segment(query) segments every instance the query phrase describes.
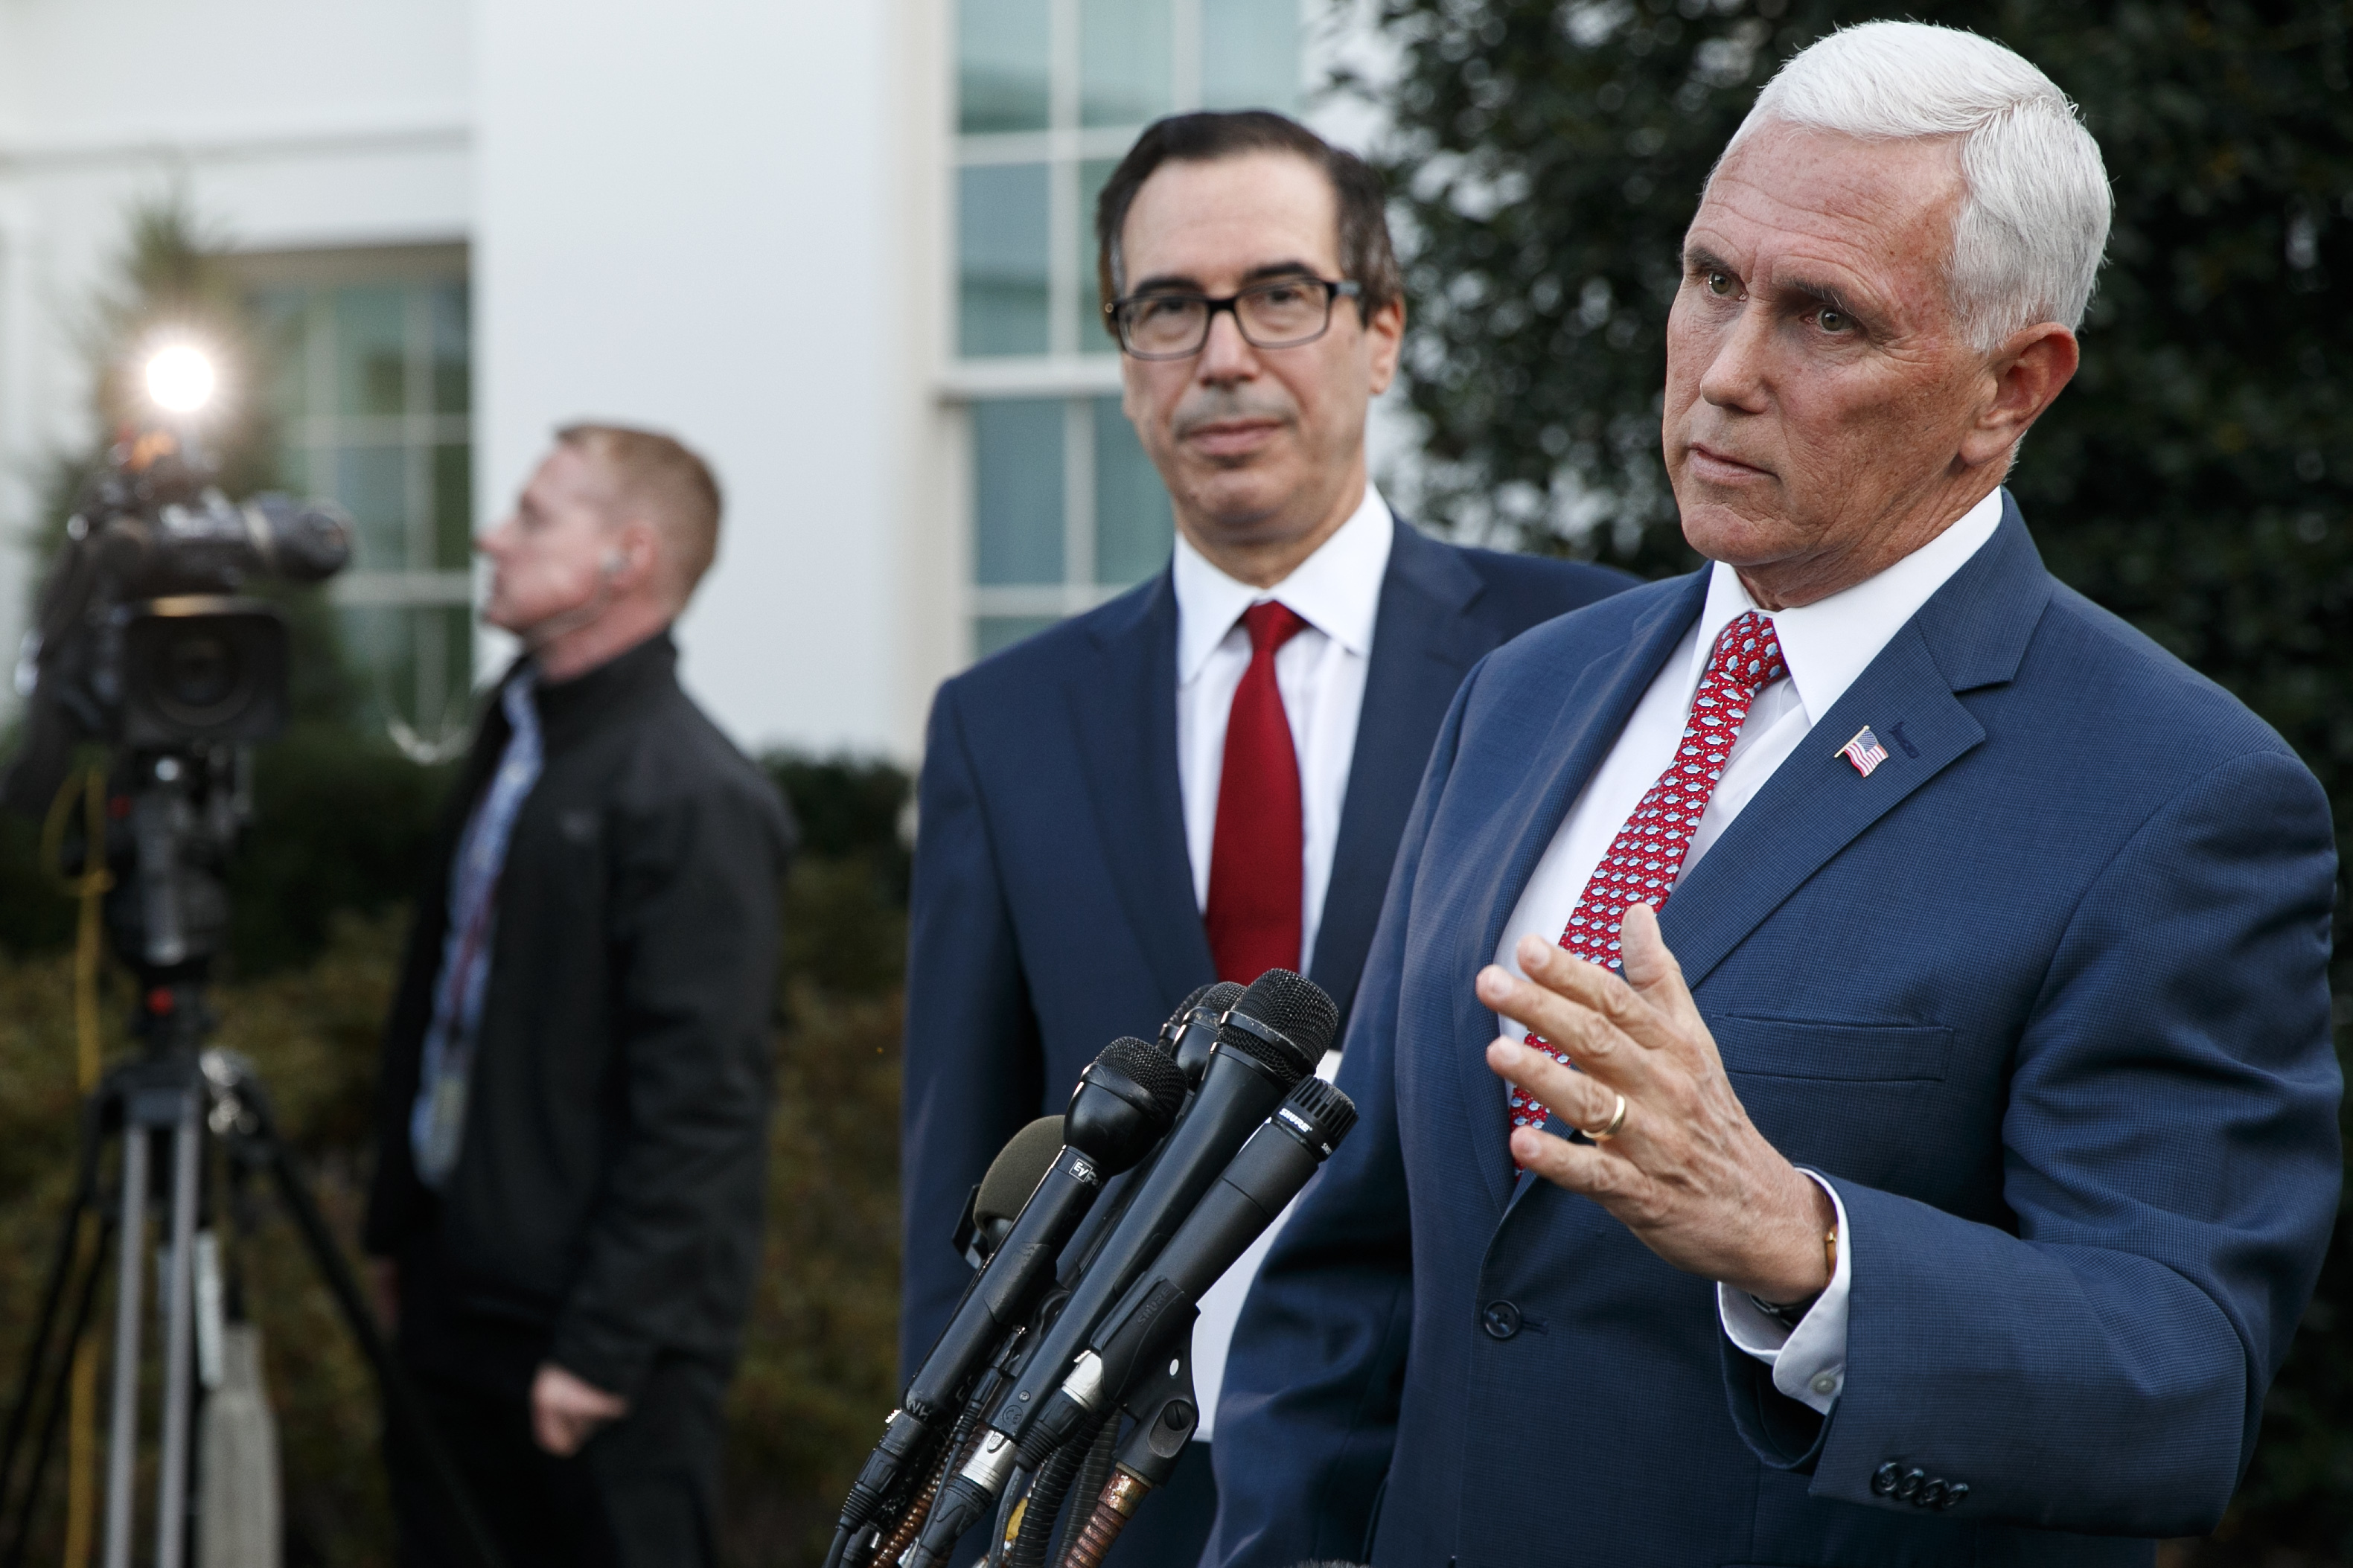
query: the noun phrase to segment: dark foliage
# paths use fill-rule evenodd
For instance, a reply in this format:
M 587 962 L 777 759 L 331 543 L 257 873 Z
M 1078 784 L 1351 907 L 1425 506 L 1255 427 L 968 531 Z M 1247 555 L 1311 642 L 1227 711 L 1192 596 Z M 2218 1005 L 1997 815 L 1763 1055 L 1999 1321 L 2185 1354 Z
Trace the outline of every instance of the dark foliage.
M 2108 266 L 2084 335 L 2084 371 L 2028 440 L 2011 483 L 2052 568 L 2243 698 L 2295 744 L 2343 810 L 2353 803 L 2353 318 L 2334 304 L 2335 277 L 2353 278 L 2353 103 L 2347 56 L 2353 8 L 2338 0 L 1915 0 L 1898 8 L 1825 0 L 1387 0 L 1387 26 L 1404 48 L 1401 76 L 1385 92 L 1397 129 L 1388 164 L 1410 257 L 1410 399 L 1429 428 L 1433 466 L 1423 510 L 1463 527 L 1667 572 L 1688 564 L 1657 450 L 1664 330 L 1680 238 L 1712 162 L 1772 68 L 1829 26 L 1891 15 L 1968 27 L 2018 47 L 2077 99 L 2103 148 L 2118 202 Z M 2210 1562 L 2263 1561 L 2278 1551 L 2353 1561 L 2353 1349 L 2334 1329 L 2353 1300 L 2353 1255 L 2342 1235 L 2272 1401 L 2263 1446 Z

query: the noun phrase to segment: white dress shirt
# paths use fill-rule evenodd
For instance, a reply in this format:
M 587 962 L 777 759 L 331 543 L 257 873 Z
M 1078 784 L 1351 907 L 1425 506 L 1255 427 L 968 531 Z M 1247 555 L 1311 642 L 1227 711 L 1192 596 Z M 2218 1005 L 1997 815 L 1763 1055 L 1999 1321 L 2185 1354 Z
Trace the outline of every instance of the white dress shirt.
M 1277 585 L 1266 590 L 1236 581 L 1210 563 L 1179 534 L 1174 546 L 1173 584 L 1177 607 L 1177 753 L 1180 794 L 1197 903 L 1206 913 L 1227 724 L 1234 695 L 1251 658 L 1250 637 L 1240 617 L 1256 602 L 1278 600 L 1308 624 L 1275 653 L 1275 676 L 1299 760 L 1303 840 L 1301 970 L 1312 960 L 1330 879 L 1375 633 L 1380 593 L 1394 537 L 1394 516 L 1369 484 L 1359 505 L 1338 531 Z M 1194 1377 L 1201 1411 L 1195 1438 L 1209 1440 L 1229 1345 L 1244 1296 L 1281 1223 L 1280 1217 L 1202 1299 L 1193 1341 Z M 1337 1052 L 1329 1053 L 1318 1072 L 1327 1079 L 1336 1070 Z
M 2002 494 L 1998 489 L 1931 542 L 1865 581 L 1811 605 L 1769 613 L 1789 676 L 1767 687 L 1755 700 L 1683 863 L 1684 877 L 1902 626 L 1993 534 L 2002 516 Z M 1612 749 L 1586 784 L 1531 876 L 1503 932 L 1493 961 L 1518 974 L 1515 947 L 1526 934 L 1556 942 L 1609 846 L 1673 755 L 1716 638 L 1725 625 L 1755 606 L 1733 568 L 1716 563 L 1700 620 L 1647 689 Z M 1852 1235 L 1834 1191 L 1822 1183 L 1838 1210 L 1839 1259 L 1829 1288 L 1793 1330 L 1759 1312 L 1745 1293 L 1719 1285 L 1719 1311 L 1725 1331 L 1740 1349 L 1774 1367 L 1774 1384 L 1783 1393 L 1827 1415 L 1842 1389 Z M 1497 1136 L 1503 1136 L 1504 1088 L 1497 1080 Z M 1525 1027 L 1504 1019 L 1505 1036 L 1524 1038 Z M 1850 739 L 1843 734 L 1820 740 L 1833 750 Z

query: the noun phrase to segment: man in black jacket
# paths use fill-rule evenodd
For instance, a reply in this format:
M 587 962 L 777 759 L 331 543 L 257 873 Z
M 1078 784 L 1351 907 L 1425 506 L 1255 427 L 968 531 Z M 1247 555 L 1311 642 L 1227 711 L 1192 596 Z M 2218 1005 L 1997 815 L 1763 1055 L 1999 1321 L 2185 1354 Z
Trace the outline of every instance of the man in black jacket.
M 480 542 L 496 571 L 484 616 L 526 646 L 489 706 L 429 868 L 387 1030 L 379 1100 L 379 1157 L 364 1234 L 399 1348 L 509 1564 L 711 1563 L 721 1400 L 747 1310 L 760 1250 L 777 892 L 793 831 L 774 788 L 679 689 L 670 627 L 713 557 L 721 503 L 702 462 L 670 437 L 607 426 L 567 428 L 508 519 Z M 453 1530 L 415 1454 L 396 1440 L 389 1459 L 404 1565 L 462 1562 Z

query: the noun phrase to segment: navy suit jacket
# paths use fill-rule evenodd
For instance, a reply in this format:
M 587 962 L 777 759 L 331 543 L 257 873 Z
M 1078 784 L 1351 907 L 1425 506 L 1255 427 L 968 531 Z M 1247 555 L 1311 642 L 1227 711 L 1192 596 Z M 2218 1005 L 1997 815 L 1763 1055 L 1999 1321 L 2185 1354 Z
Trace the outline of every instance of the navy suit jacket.
M 1712 1283 L 1671 1268 L 1593 1202 L 1513 1171 L 1501 1086 L 1482 1058 L 1499 1025 L 1472 990 L 1540 855 L 1705 598 L 1705 574 L 1642 588 L 1539 628 L 1493 655 L 1464 682 L 1434 749 L 1369 958 L 1340 1078 L 1364 1115 L 1284 1229 L 1246 1306 L 1229 1361 L 1214 1449 L 1222 1510 L 1206 1563 L 1266 1568 L 1335 1556 L 1421 1568 L 1557 1564 L 2147 1564 L 2151 1537 L 2202 1533 L 2217 1521 L 2252 1450 L 2264 1394 L 2314 1284 L 2338 1195 L 2338 1094 L 2326 978 L 2335 859 L 2326 798 L 2289 747 L 2231 697 L 2047 574 L 2012 503 L 1994 536 L 1899 632 L 1673 892 L 1661 919 L 1747 1112 L 1779 1151 L 1834 1182 L 1852 1231 L 1847 1377 L 1828 1419 L 1784 1395 L 1720 1331 Z M 1884 1466 L 1968 1487 L 1957 1507 L 1927 1510 L 1873 1489 Z M 1892 754 L 1866 778 L 1834 750 L 1867 722 Z
M 942 686 L 933 709 L 921 781 L 912 899 L 902 1130 L 904 1247 L 902 1365 L 912 1366 L 942 1329 L 970 1274 L 950 1240 L 963 1202 L 1006 1140 L 1034 1116 L 1061 1110 L 1083 1068 L 1118 1036 L 1151 1037 L 1176 1005 L 1216 974 L 1194 891 L 1176 775 L 1176 603 L 1167 571 L 1134 590 L 991 658 Z M 1476 660 L 1527 627 L 1626 587 L 1635 580 L 1609 568 L 1457 547 L 1428 539 L 1399 519 L 1378 601 L 1372 652 L 1329 888 L 1309 974 L 1347 1007 L 1423 767 L 1455 688 Z

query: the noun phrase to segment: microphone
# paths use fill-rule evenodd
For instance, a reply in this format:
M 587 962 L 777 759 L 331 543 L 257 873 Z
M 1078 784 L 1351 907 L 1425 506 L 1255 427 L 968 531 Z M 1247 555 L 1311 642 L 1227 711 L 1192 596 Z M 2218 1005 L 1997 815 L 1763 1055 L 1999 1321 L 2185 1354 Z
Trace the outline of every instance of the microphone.
M 1032 1121 L 1002 1147 L 974 1192 L 969 1206 L 969 1239 L 961 1232 L 956 1242 L 976 1271 L 983 1267 L 1002 1244 L 1026 1202 L 1054 1163 L 1064 1142 L 1062 1116 L 1050 1114 Z
M 1024 1322 L 1054 1277 L 1055 1258 L 1110 1175 L 1131 1166 L 1156 1143 L 1171 1124 L 1183 1098 L 1183 1079 L 1170 1061 L 1145 1041 L 1125 1037 L 1112 1042 L 1085 1070 L 1060 1122 L 1060 1147 L 914 1375 L 844 1504 L 839 1526 L 853 1535 L 871 1520 L 896 1487 L 913 1457 L 926 1448 L 942 1418 L 955 1415 L 957 1391 L 987 1359 L 999 1339 Z M 993 1163 L 981 1189 L 993 1206 L 1036 1148 L 1039 1130 L 1054 1119 L 1041 1119 L 1017 1134 Z
M 906 1568 L 927 1568 L 942 1560 L 963 1532 L 992 1509 L 1018 1459 L 1029 1466 L 1024 1442 L 1039 1411 L 1062 1382 L 1107 1310 L 1147 1267 L 1248 1138 L 1320 1060 L 1337 1027 L 1337 1011 L 1330 997 L 1304 977 L 1286 970 L 1270 970 L 1254 982 L 1224 1016 L 1202 1080 L 1180 1125 L 1171 1133 L 1151 1173 L 1076 1286 L 1059 1317 L 1044 1332 L 969 1461 L 943 1489 L 921 1538 L 904 1560 Z
M 1195 990 L 1163 1026 L 1159 1037 L 1163 1047 L 1185 1074 L 1188 1085 L 1198 1087 L 1207 1070 L 1208 1057 L 1216 1043 L 1218 1026 L 1225 1015 L 1245 995 L 1245 988 L 1233 982 L 1220 982 Z
M 1162 1053 L 1176 1061 L 1190 1090 L 1198 1088 L 1216 1042 L 1217 1028 L 1229 1008 L 1245 994 L 1245 987 L 1231 982 L 1219 982 L 1198 987 L 1181 1003 L 1157 1032 L 1157 1045 Z M 1125 1213 L 1137 1189 L 1149 1179 L 1160 1155 L 1158 1151 L 1114 1182 L 1065 1248 L 1060 1270 L 1064 1286 L 1074 1285 Z M 1187 1111 L 1180 1110 L 1177 1124 L 1181 1125 Z
M 1023 1465 L 1033 1464 L 1124 1396 L 1141 1364 L 1162 1350 L 1169 1334 L 1191 1323 L 1194 1306 L 1275 1220 L 1356 1122 L 1357 1111 L 1345 1093 L 1311 1076 L 1300 1081 L 1279 1108 L 1250 1138 L 1154 1262 L 1103 1319 L 1061 1387 L 1036 1418 L 1018 1453 Z

